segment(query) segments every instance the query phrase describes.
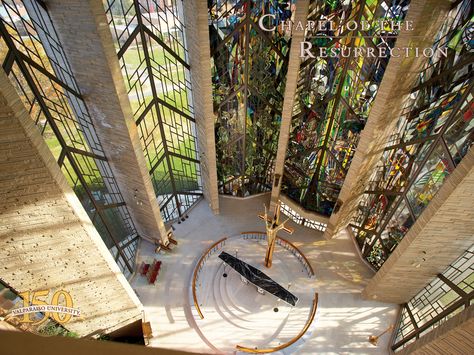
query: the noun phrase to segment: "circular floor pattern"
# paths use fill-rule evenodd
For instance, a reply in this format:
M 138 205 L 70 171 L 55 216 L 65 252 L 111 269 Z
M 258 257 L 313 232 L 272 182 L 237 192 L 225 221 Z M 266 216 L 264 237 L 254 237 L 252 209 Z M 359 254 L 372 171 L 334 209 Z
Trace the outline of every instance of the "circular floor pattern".
M 197 325 L 202 336 L 207 342 L 220 351 L 227 353 L 234 352 L 236 345 L 259 349 L 276 347 L 289 341 L 299 334 L 304 327 L 311 312 L 314 295 L 314 289 L 310 286 L 311 280 L 306 269 L 296 255 L 279 245 L 276 245 L 274 255 L 272 268 L 268 269 L 263 264 L 266 248 L 266 240 L 246 239 L 242 236 L 229 237 L 223 246 L 216 248 L 209 256 L 204 258 L 196 284 L 196 295 L 204 320 L 194 312 Z M 298 303 L 294 307 L 268 293 L 263 294 L 259 293 L 254 285 L 244 283 L 239 274 L 218 257 L 223 250 L 262 271 L 275 281 L 298 297 Z

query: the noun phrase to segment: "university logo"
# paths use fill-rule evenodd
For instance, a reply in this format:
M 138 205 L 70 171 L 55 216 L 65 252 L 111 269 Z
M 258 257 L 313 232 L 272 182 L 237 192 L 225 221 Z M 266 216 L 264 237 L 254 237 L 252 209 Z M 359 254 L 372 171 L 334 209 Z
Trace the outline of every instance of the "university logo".
M 50 290 L 43 290 L 31 292 L 30 291 L 19 293 L 19 296 L 23 298 L 23 303 L 22 307 L 13 309 L 10 315 L 19 318 L 21 323 L 30 323 L 33 325 L 38 325 L 44 322 L 50 317 L 59 324 L 64 324 L 69 322 L 74 317 L 78 317 L 81 313 L 79 309 L 73 308 L 73 299 L 69 292 L 62 290 L 57 290 L 50 298 Z M 44 315 L 42 316 L 37 314 L 39 313 Z

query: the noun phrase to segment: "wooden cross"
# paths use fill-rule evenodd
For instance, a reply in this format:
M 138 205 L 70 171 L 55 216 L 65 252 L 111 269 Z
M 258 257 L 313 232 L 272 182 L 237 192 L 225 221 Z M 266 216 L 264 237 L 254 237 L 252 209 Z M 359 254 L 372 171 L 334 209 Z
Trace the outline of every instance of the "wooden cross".
M 272 264 L 272 260 L 277 234 L 278 231 L 282 230 L 291 235 L 294 231 L 294 229 L 290 227 L 285 226 L 289 219 L 289 218 L 281 223 L 279 222 L 280 216 L 280 207 L 281 201 L 278 201 L 273 218 L 270 218 L 268 215 L 266 205 L 264 205 L 265 211 L 263 215 L 259 213 L 258 217 L 264 220 L 266 225 L 267 243 L 267 247 L 265 259 L 265 267 L 270 268 Z

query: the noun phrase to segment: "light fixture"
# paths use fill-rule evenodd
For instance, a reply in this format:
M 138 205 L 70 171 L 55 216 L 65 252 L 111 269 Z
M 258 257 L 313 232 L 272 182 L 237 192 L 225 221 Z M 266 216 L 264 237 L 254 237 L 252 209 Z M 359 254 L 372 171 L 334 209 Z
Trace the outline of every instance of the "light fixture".
M 138 196 L 138 189 L 135 189 L 134 191 L 134 195 L 133 197 L 136 202 L 136 204 L 140 206 L 144 204 L 143 203 L 140 199 L 139 201 L 137 194 Z
M 426 257 L 425 257 L 427 253 L 425 252 L 427 251 L 423 251 L 422 250 L 421 255 L 423 255 L 416 260 L 412 262 L 411 266 L 415 267 L 416 268 L 420 268 L 422 263 L 426 261 Z
M 274 177 L 274 187 L 278 187 L 280 182 L 281 175 L 279 174 L 275 174 Z
M 383 335 L 389 331 L 394 329 L 394 325 L 390 325 L 388 328 L 378 335 L 373 335 L 369 336 L 368 340 L 372 345 L 376 346 L 378 343 L 379 338 Z

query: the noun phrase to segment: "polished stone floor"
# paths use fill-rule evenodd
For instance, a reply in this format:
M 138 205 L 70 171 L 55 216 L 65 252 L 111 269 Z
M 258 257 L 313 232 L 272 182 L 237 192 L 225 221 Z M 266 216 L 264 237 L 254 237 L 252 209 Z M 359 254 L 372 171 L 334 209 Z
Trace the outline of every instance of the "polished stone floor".
M 170 253 L 155 254 L 153 246 L 147 242 L 141 242 L 138 260 L 148 262 L 156 258 L 164 263 L 155 285 L 148 285 L 144 277 L 135 276 L 132 285 L 145 307 L 146 320 L 151 322 L 154 336 L 151 340 L 151 346 L 184 350 L 201 353 L 232 353 L 232 344 L 236 342 L 242 345 L 252 345 L 257 341 L 265 339 L 273 345 L 286 335 L 292 334 L 304 324 L 307 312 L 301 311 L 301 319 L 294 313 L 290 323 L 285 323 L 280 332 L 273 332 L 275 339 L 269 339 L 266 330 L 276 322 L 268 312 L 266 316 L 258 316 L 258 311 L 271 312 L 267 304 L 251 312 L 243 311 L 233 321 L 230 316 L 236 312 L 227 312 L 226 317 L 208 317 L 206 324 L 194 316 L 191 307 L 190 288 L 194 266 L 203 252 L 214 242 L 225 236 L 237 235 L 246 231 L 264 231 L 263 221 L 256 216 L 263 210 L 263 204 L 269 199 L 267 195 L 242 200 L 220 197 L 221 214 L 215 217 L 203 200 L 190 212 L 188 220 L 176 226 L 175 237 L 180 244 Z M 290 222 L 295 231 L 292 236 L 281 235 L 294 243 L 307 256 L 315 270 L 316 276 L 307 286 L 319 293 L 318 312 L 305 342 L 291 353 L 300 354 L 386 354 L 390 333 L 381 338 L 376 348 L 366 340 L 371 335 L 380 333 L 395 321 L 398 305 L 363 300 L 359 294 L 373 273 L 358 258 L 354 245 L 345 232 L 328 241 L 323 238 L 321 232 L 305 228 Z M 242 293 L 233 306 L 241 307 L 254 293 Z M 233 322 L 244 329 L 240 334 L 231 331 L 228 325 Z M 212 310 L 212 302 L 207 302 L 206 311 Z M 277 318 L 282 314 L 274 313 Z M 251 334 L 246 331 L 252 329 Z

